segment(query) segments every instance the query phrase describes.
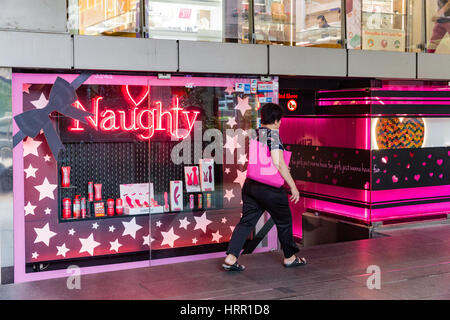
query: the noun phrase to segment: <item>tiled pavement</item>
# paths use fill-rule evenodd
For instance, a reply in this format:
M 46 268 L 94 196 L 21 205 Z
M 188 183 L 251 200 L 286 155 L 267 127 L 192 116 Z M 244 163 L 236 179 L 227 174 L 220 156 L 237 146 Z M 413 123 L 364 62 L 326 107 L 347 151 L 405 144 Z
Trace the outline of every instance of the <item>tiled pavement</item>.
M 309 260 L 307 266 L 286 270 L 281 264 L 282 254 L 278 252 L 263 253 L 242 256 L 239 261 L 248 268 L 244 273 L 228 273 L 221 270 L 221 259 L 215 259 L 153 267 L 87 275 L 81 278 L 81 290 L 67 290 L 66 279 L 55 279 L 30 283 L 6 285 L 0 286 L 0 299 L 212 299 L 235 300 L 260 299 L 450 299 L 450 224 L 417 228 L 381 231 L 385 236 L 372 239 L 332 244 L 303 248 L 300 253 Z M 366 270 L 369 265 L 378 265 L 381 269 L 381 290 L 369 290 L 366 285 L 367 277 Z

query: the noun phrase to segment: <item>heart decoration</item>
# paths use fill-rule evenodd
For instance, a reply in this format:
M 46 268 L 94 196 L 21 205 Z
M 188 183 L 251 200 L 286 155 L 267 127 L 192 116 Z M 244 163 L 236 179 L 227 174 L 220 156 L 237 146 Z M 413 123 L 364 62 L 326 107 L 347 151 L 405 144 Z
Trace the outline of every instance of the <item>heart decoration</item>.
M 122 89 L 131 102 L 133 102 L 136 107 L 142 103 L 148 95 L 149 93 L 149 86 L 132 86 L 126 85 L 122 87 Z M 140 94 L 136 97 L 133 97 L 132 91 L 134 92 L 135 90 L 131 90 L 130 91 L 131 87 L 142 87 Z
M 436 161 L 439 166 L 441 166 L 443 163 L 443 159 L 439 159 Z
M 394 174 L 392 177 L 392 179 L 393 183 L 397 183 L 398 181 L 398 176 L 397 178 Z
M 431 177 L 433 177 L 434 173 L 432 172 L 430 172 L 429 175 Z
M 396 117 L 390 118 L 381 118 L 377 121 L 376 128 L 376 141 L 379 149 L 392 149 L 415 148 L 419 148 L 423 145 L 425 128 L 424 127 L 424 122 L 422 118 L 408 117 L 403 118 L 403 121 Z M 413 155 L 409 154 L 412 158 Z
M 384 157 L 383 156 L 381 160 L 385 165 L 388 161 L 388 157 L 386 156 L 385 156 Z
M 420 174 L 416 174 L 415 176 L 414 174 L 414 180 L 419 181 L 420 179 Z
M 443 174 L 440 174 L 439 177 L 441 180 L 443 178 Z

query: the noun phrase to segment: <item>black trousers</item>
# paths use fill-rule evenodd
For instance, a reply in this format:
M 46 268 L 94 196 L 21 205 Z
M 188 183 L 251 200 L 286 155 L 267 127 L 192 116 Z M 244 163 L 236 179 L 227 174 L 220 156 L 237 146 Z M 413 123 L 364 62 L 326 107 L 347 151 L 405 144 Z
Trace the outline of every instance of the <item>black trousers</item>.
M 236 226 L 233 233 L 228 246 L 227 254 L 232 254 L 238 258 L 245 242 L 257 223 L 262 214 L 266 211 L 270 214 L 277 228 L 278 236 L 285 258 L 289 258 L 299 250 L 293 238 L 292 227 L 292 217 L 288 201 L 288 196 L 286 191 L 283 187 L 279 188 L 273 187 L 247 178 L 242 189 L 242 198 L 243 204 L 242 217 L 240 221 Z

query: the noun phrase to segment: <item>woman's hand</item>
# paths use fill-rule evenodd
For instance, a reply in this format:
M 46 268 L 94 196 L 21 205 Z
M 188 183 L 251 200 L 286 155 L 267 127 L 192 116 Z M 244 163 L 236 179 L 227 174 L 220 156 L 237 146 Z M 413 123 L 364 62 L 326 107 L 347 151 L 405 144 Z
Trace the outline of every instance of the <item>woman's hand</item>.
M 300 195 L 298 190 L 295 186 L 294 188 L 291 188 L 291 195 L 290 200 L 294 202 L 295 204 L 299 201 Z

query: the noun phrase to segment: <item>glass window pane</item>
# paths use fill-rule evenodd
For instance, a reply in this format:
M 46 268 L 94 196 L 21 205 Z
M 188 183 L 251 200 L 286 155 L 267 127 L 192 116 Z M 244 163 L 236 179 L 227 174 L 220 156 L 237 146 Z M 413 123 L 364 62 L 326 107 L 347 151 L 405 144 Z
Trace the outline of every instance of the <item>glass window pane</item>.
M 337 48 L 341 47 L 342 39 L 341 30 L 341 0 L 318 0 L 314 1 L 308 0 L 297 1 L 296 18 L 296 45 L 301 46 L 333 47 Z
M 320 0 L 316 1 L 306 0 L 255 0 L 255 35 L 257 43 L 263 43 L 304 46 L 335 47 L 341 47 L 341 0 Z
M 446 0 L 426 0 L 426 27 L 427 49 L 427 53 L 450 53 L 450 1 Z
M 415 52 L 421 51 L 423 47 L 422 22 L 422 6 L 421 1 L 397 0 L 362 0 L 362 38 L 361 43 L 362 49 L 367 50 L 399 51 L 404 52 L 406 51 Z M 356 39 L 349 39 L 349 48 L 357 48 Z M 347 7 L 347 15 L 351 11 Z M 355 5 L 355 0 L 350 2 Z M 350 25 L 351 29 L 355 25 Z
M 90 0 L 69 0 L 68 9 L 69 18 L 68 19 L 68 29 L 72 34 L 89 35 L 105 35 L 135 37 L 138 36 L 140 31 L 139 27 L 140 23 L 140 0 L 106 0 L 102 1 Z
M 146 0 L 146 30 L 148 37 L 159 39 L 175 39 L 196 41 L 237 42 L 248 42 L 248 2 L 240 0 L 210 0 L 204 1 L 196 0 L 192 1 L 182 0 Z

